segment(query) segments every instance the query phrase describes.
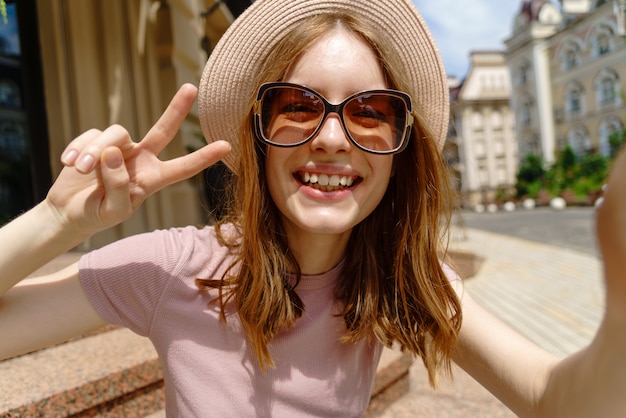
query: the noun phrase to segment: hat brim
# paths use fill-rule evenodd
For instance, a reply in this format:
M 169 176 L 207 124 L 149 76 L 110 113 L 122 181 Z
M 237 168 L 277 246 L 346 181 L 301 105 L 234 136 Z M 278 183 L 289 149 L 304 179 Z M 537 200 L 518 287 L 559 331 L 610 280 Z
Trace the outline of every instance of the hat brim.
M 198 96 L 198 109 L 202 131 L 208 143 L 220 140 L 230 141 L 232 150 L 222 161 L 236 173 L 240 156 L 239 129 L 249 110 L 248 103 L 253 91 L 259 86 L 254 85 L 262 61 L 269 51 L 302 20 L 315 15 L 332 12 L 351 14 L 370 23 L 381 31 L 400 58 L 399 62 L 405 67 L 399 70 L 406 76 L 411 90 L 406 92 L 412 97 L 415 109 L 424 121 L 441 149 L 447 136 L 449 112 L 449 95 L 446 75 L 438 49 L 424 20 L 410 0 L 381 1 L 361 0 L 294 0 L 287 2 L 283 0 L 257 0 L 229 27 L 212 52 L 202 74 Z

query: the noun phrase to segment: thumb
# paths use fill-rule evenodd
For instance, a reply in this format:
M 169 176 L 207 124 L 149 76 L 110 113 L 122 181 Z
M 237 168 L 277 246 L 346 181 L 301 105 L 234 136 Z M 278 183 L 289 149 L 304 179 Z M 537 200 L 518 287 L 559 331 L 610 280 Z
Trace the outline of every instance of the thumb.
M 124 220 L 131 215 L 133 210 L 129 188 L 129 175 L 125 165 L 123 156 L 121 150 L 116 147 L 108 147 L 101 153 L 101 175 L 105 193 L 101 208 L 100 217 L 107 223 L 115 224 Z

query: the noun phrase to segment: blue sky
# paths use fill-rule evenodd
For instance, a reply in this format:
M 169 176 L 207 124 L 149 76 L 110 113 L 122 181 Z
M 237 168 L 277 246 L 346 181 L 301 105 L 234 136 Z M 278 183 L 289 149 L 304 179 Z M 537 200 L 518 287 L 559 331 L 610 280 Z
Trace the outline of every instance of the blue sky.
M 510 37 L 513 19 L 521 8 L 522 0 L 471 0 L 467 1 L 453 0 L 412 0 L 420 11 L 430 28 L 436 41 L 439 45 L 448 74 L 463 79 L 467 74 L 469 63 L 469 53 L 473 50 L 504 50 L 504 40 Z

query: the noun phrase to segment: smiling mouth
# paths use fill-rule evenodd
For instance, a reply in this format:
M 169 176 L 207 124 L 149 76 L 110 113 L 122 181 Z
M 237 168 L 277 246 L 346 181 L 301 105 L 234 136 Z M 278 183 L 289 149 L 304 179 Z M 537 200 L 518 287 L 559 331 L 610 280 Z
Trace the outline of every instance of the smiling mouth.
M 355 186 L 362 181 L 362 177 L 352 176 L 347 176 L 335 174 L 330 175 L 326 174 L 321 174 L 306 172 L 299 172 L 294 174 L 297 180 L 303 184 L 318 190 L 328 192 L 346 189 L 348 189 Z

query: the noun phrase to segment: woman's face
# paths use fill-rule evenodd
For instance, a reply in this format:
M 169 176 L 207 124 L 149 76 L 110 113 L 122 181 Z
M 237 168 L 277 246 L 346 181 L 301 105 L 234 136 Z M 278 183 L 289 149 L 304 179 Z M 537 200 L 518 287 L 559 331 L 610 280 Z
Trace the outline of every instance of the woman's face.
M 266 175 L 270 193 L 281 214 L 290 241 L 301 239 L 310 239 L 315 235 L 334 235 L 346 242 L 352 228 L 369 215 L 379 203 L 386 190 L 391 175 L 393 159 L 392 155 L 374 155 L 358 149 L 345 135 L 339 115 L 330 113 L 316 136 L 305 144 L 291 148 L 267 147 Z M 387 88 L 377 57 L 365 42 L 347 30 L 338 29 L 329 32 L 310 46 L 289 71 L 284 81 L 299 84 L 313 89 L 322 94 L 330 103 L 337 104 L 349 96 L 360 91 Z

